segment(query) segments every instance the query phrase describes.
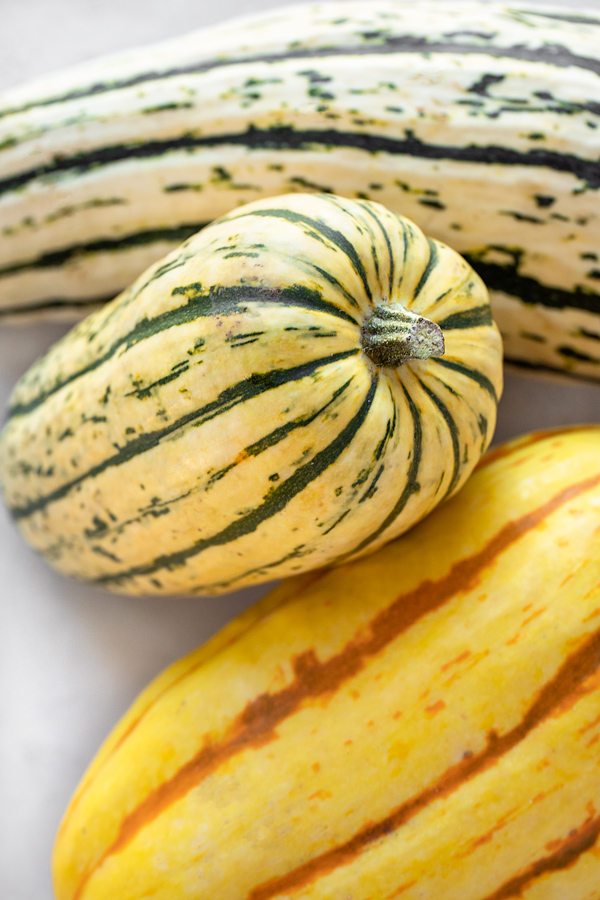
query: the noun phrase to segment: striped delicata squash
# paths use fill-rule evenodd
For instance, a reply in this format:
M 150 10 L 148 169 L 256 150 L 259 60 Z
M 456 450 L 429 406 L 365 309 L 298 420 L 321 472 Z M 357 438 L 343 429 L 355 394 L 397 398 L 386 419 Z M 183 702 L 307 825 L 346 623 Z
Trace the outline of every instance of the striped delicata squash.
M 423 0 L 345 1 L 289 7 L 234 21 L 50 75 L 6 93 L 0 101 L 0 318 L 83 309 L 115 296 L 143 270 L 211 220 L 246 202 L 291 191 L 326 191 L 379 201 L 464 255 L 487 283 L 509 361 L 600 380 L 600 217 L 597 210 L 600 181 L 600 16 L 542 5 Z
M 25 375 L 15 390 L 0 444 L 0 477 L 4 498 L 27 540 L 60 571 L 127 592 L 221 592 L 366 553 L 404 531 L 462 485 L 492 437 L 501 385 L 501 342 L 483 282 L 454 250 L 425 237 L 415 225 L 375 203 L 343 200 L 332 195 L 298 194 L 253 203 L 212 224 L 142 275 L 128 291 L 78 325 Z
M 600 887 L 600 432 L 600 427 L 529 436 L 488 455 L 460 494 L 398 540 L 360 561 L 288 580 L 196 652 L 172 666 L 147 688 L 101 748 L 70 803 L 54 847 L 56 900 L 184 900 L 385 900 L 599 900 Z

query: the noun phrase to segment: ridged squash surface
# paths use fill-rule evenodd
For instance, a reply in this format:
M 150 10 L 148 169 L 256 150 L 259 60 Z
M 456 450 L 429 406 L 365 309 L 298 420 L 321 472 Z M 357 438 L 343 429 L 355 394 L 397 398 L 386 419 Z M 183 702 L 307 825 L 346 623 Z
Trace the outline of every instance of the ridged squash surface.
M 0 444 L 0 480 L 4 498 L 26 539 L 58 570 L 120 590 L 138 593 L 220 592 L 369 552 L 403 531 L 462 486 L 492 437 L 502 381 L 501 338 L 492 320 L 486 287 L 465 261 L 446 246 L 426 238 L 415 225 L 378 205 L 322 195 L 296 194 L 248 205 L 210 226 L 141 276 L 128 291 L 75 328 L 27 373 L 16 387 Z M 385 338 L 397 315 L 428 320 L 414 347 L 418 357 L 427 328 L 435 329 L 445 348 L 440 355 L 388 364 Z
M 53 854 L 56 900 L 183 900 L 292 900 L 400 898 L 409 900 L 598 900 L 600 878 L 600 427 L 527 436 L 486 456 L 462 492 L 400 538 L 362 560 L 288 580 L 197 651 L 172 666 L 145 690 L 103 745 L 75 793 L 61 825 Z
M 7 92 L 0 100 L 0 316 L 83 310 L 115 296 L 148 266 L 208 222 L 243 203 L 291 191 L 323 191 L 375 200 L 412 219 L 427 233 L 465 254 L 489 287 L 510 362 L 600 379 L 600 218 L 597 211 L 600 180 L 600 19 L 597 12 L 534 4 L 372 0 L 368 3 L 345 1 L 281 8 L 49 75 Z

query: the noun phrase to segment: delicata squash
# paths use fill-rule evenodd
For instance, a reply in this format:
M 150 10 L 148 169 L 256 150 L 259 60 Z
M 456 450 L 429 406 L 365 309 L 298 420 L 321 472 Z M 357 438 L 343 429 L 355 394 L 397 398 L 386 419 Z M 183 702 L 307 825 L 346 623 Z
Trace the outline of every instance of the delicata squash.
M 600 425 L 587 429 L 531 435 L 490 454 L 458 495 L 402 537 L 362 560 L 288 580 L 201 648 L 173 665 L 146 689 L 111 734 L 86 773 L 67 810 L 54 849 L 56 900 L 184 900 L 317 900 L 401 898 L 407 900 L 597 900 L 600 879 Z
M 599 195 L 600 19 L 596 10 L 573 10 L 571 6 L 435 0 L 344 0 L 279 7 L 49 74 L 2 94 L 0 103 L 0 321 L 44 314 L 80 314 L 121 291 L 144 269 L 210 221 L 244 203 L 292 191 L 322 191 L 377 201 L 414 221 L 424 232 L 458 250 L 485 280 L 510 363 L 600 380 Z
M 128 593 L 221 592 L 369 553 L 407 529 L 462 486 L 492 437 L 502 377 L 501 341 L 482 280 L 453 249 L 425 237 L 411 222 L 375 203 L 300 193 L 256 202 L 224 216 L 144 273 L 125 293 L 78 325 L 24 376 L 15 389 L 0 444 L 0 478 L 4 499 L 27 540 L 59 571 Z

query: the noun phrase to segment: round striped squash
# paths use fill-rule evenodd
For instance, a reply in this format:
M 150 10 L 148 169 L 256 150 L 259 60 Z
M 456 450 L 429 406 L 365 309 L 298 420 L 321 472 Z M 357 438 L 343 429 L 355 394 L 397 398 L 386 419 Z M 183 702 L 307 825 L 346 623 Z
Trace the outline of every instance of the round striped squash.
M 144 691 L 98 752 L 70 803 L 54 846 L 56 900 L 393 900 L 598 900 L 600 880 L 600 579 L 600 425 L 586 430 L 530 436 L 489 455 L 461 493 L 404 536 L 357 562 L 287 580 L 201 648 L 170 667 Z
M 137 593 L 199 592 L 217 593 L 367 553 L 401 533 L 461 487 L 491 439 L 501 387 L 501 343 L 483 282 L 454 250 L 425 237 L 414 224 L 377 204 L 307 193 L 251 203 L 213 223 L 149 270 L 109 305 L 80 323 L 25 375 L 14 391 L 8 420 L 0 440 L 0 477 L 4 498 L 26 539 L 59 571 L 122 591 Z

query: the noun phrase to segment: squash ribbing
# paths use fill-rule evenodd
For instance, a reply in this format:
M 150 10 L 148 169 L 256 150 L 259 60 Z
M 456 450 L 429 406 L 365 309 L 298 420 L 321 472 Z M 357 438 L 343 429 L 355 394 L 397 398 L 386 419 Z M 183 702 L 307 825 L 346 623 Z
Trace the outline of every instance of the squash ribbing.
M 425 237 L 415 225 L 378 205 L 322 195 L 297 194 L 250 204 L 214 223 L 149 270 L 120 297 L 78 325 L 23 377 L 15 389 L 0 446 L 0 476 L 5 500 L 27 540 L 61 571 L 121 590 L 140 592 L 197 591 L 215 593 L 369 552 L 410 526 L 462 485 L 492 437 L 501 385 L 501 342 L 482 281 L 456 252 Z M 445 355 L 411 359 L 396 367 L 375 364 L 364 349 L 364 325 L 377 309 L 403 307 L 414 321 L 430 320 L 430 329 L 444 336 Z M 421 356 L 422 330 L 410 339 Z

